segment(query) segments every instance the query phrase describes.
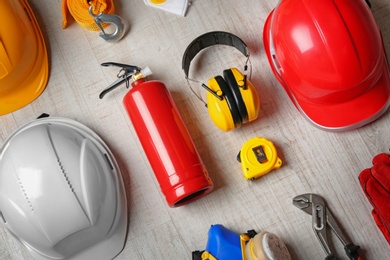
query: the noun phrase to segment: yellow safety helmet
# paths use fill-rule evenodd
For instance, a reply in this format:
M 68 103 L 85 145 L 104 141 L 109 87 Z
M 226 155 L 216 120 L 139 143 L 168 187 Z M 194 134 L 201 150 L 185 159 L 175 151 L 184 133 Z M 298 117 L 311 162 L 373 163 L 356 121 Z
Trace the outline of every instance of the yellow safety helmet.
M 48 57 L 45 42 L 36 19 L 31 9 L 26 0 L 1 0 L 0 3 L 0 115 L 7 114 L 23 107 L 37 98 L 44 90 L 48 80 Z

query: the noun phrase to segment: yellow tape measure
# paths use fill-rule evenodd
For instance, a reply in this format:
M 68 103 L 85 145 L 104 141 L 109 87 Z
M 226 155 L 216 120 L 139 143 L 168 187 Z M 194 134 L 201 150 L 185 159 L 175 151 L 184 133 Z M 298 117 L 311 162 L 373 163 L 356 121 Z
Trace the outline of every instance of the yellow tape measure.
M 273 170 L 282 167 L 282 160 L 278 157 L 276 149 L 272 142 L 264 138 L 260 137 L 256 137 L 249 140 L 244 144 L 237 157 L 237 160 L 241 163 L 244 176 L 245 179 L 249 180 L 253 180 L 258 178 L 268 173 Z

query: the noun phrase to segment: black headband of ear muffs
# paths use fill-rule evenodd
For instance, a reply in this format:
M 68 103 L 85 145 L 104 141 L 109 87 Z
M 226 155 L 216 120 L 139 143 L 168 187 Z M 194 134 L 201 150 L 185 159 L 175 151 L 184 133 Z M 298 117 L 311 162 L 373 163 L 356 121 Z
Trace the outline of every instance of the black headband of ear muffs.
M 208 47 L 219 44 L 226 45 L 234 47 L 247 57 L 249 56 L 246 44 L 238 37 L 235 35 L 227 32 L 219 31 L 209 32 L 201 35 L 192 41 L 186 49 L 183 55 L 182 64 L 182 68 L 184 71 L 186 78 L 188 78 L 188 75 L 191 61 L 200 51 Z

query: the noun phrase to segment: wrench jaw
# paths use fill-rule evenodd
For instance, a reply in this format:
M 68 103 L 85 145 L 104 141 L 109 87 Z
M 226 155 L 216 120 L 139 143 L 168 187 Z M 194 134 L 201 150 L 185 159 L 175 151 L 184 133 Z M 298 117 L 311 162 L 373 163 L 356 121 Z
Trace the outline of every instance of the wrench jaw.
M 293 198 L 293 205 L 307 213 L 311 215 L 312 213 L 311 204 L 312 206 L 311 199 L 311 194 L 301 194 L 303 195 L 299 195 Z

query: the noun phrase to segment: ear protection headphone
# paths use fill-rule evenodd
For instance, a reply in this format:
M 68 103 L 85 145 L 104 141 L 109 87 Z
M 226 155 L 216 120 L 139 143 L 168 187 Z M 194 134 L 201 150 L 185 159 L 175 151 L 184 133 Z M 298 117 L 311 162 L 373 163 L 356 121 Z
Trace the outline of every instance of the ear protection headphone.
M 208 109 L 210 117 L 217 127 L 224 131 L 229 131 L 257 118 L 260 108 L 260 100 L 257 92 L 252 83 L 247 79 L 247 75 L 242 73 L 236 68 L 231 68 L 223 71 L 223 77 L 219 75 L 209 79 L 207 85 L 201 84 L 207 91 L 206 96 L 207 104 L 197 95 L 199 99 L 205 103 Z M 191 62 L 196 55 L 202 50 L 208 47 L 219 44 L 226 45 L 234 47 L 242 53 L 247 59 L 244 68 L 246 72 L 247 68 L 247 63 L 249 59 L 249 55 L 246 44 L 239 37 L 227 32 L 216 31 L 203 34 L 192 41 L 185 51 L 182 60 L 182 66 L 187 80 L 191 80 L 188 76 Z

